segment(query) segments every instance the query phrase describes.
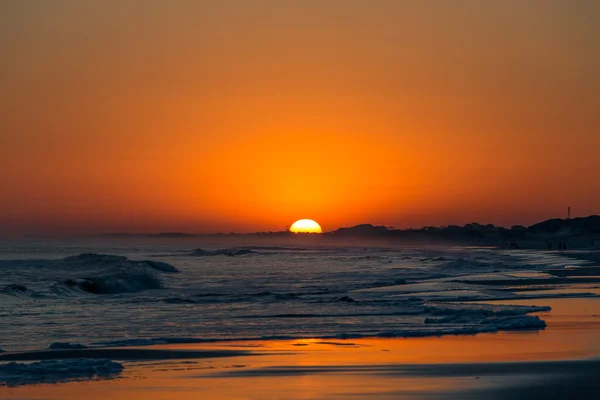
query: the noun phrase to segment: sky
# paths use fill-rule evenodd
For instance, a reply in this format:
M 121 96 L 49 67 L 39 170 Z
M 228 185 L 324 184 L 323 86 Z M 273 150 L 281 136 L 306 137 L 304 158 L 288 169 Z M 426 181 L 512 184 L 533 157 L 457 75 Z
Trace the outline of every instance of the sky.
M 480 222 L 508 226 L 564 216 L 569 205 L 576 217 L 600 212 L 600 1 L 522 1 L 278 0 L 163 1 L 157 0 L 2 0 L 0 10 L 0 234 L 134 232 L 244 232 L 282 230 L 299 218 L 313 218 L 327 231 L 364 222 L 402 228 Z

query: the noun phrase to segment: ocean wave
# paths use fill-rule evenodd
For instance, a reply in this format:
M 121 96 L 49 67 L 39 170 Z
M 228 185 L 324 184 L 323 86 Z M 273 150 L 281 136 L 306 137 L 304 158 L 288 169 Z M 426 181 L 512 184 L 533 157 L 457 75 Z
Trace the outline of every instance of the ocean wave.
M 267 291 L 266 291 L 254 293 L 248 294 L 244 296 L 261 298 L 264 297 L 270 297 L 277 300 L 292 300 L 297 298 L 301 296 L 311 294 L 309 293 L 304 294 L 298 293 L 275 293 Z
M 160 338 L 154 339 L 146 339 L 141 338 L 137 339 L 127 339 L 112 341 L 97 342 L 91 343 L 91 346 L 112 347 L 124 347 L 147 346 L 159 344 L 168 344 L 169 342 L 159 339 Z M 188 343 L 194 343 L 193 341 Z
M 525 316 L 511 316 L 499 317 L 487 319 L 480 323 L 487 325 L 492 325 L 495 329 L 504 331 L 507 330 L 532 329 L 544 329 L 546 325 L 545 321 L 541 319 L 537 316 Z
M 226 256 L 233 257 L 251 254 L 266 254 L 259 252 L 246 248 L 221 249 L 215 250 L 206 250 L 198 248 L 194 250 L 190 255 L 192 256 L 199 257 L 222 256 Z
M 62 260 L 63 263 L 74 264 L 83 267 L 112 267 L 118 265 L 145 267 L 162 272 L 169 273 L 176 273 L 180 272 L 177 268 L 170 264 L 163 262 L 148 260 L 130 260 L 126 257 L 122 256 L 111 255 L 91 253 L 84 253 L 79 255 L 67 257 Z
M 520 315 L 498 316 L 492 314 L 476 312 L 460 313 L 440 318 L 425 318 L 425 324 L 450 324 L 473 325 L 486 325 L 491 326 L 498 330 L 528 329 L 533 328 L 544 328 L 547 324 L 537 316 Z
M 366 288 L 371 288 L 386 287 L 402 285 L 407 284 L 406 279 L 402 278 L 398 278 L 390 281 L 377 281 L 363 284 L 356 288 L 356 289 L 361 288 L 359 289 Z
M 88 265 L 95 264 L 111 264 L 123 262 L 128 260 L 127 257 L 123 256 L 101 254 L 91 253 L 83 253 L 78 255 L 73 256 L 65 257 L 62 261 L 69 263 L 88 264 Z
M 459 258 L 454 260 L 443 263 L 439 267 L 443 269 L 454 269 L 458 270 L 467 269 L 472 270 L 487 269 L 492 268 L 499 263 L 492 263 L 471 259 Z M 428 259 L 425 259 L 421 261 L 428 261 Z
M 177 268 L 170 264 L 163 262 L 154 261 L 148 260 L 138 262 L 143 266 L 146 266 L 151 267 L 150 268 L 161 272 L 170 273 L 178 273 L 180 272 Z
M 199 294 L 195 294 L 194 297 L 202 298 L 205 297 L 217 297 L 230 296 L 230 294 L 222 293 L 201 293 Z
M 119 347 L 148 346 L 170 344 L 183 344 L 206 343 L 261 341 L 320 339 L 324 340 L 331 339 L 341 340 L 378 337 L 385 338 L 404 338 L 442 336 L 447 335 L 473 335 L 483 333 L 495 333 L 501 331 L 528 330 L 538 330 L 545 329 L 546 325 L 545 321 L 536 316 L 513 316 L 497 317 L 476 321 L 469 325 L 444 327 L 444 324 L 426 324 L 421 328 L 410 328 L 398 330 L 363 332 L 343 332 L 326 334 L 302 335 L 270 335 L 251 337 L 233 337 L 229 338 L 223 337 L 214 338 L 178 337 L 164 337 L 131 339 L 90 343 L 91 347 Z M 293 318 L 320 317 L 328 317 L 330 316 L 304 314 L 306 315 L 288 315 Z M 283 315 L 278 318 L 287 317 Z
M 195 300 L 189 298 L 177 297 L 168 297 L 170 298 L 166 298 L 162 299 L 163 302 L 169 304 L 198 304 L 199 302 Z
M 295 300 L 302 296 L 313 294 L 311 293 L 304 294 L 292 293 L 274 293 L 266 291 L 257 293 L 241 294 L 208 293 L 197 294 L 184 297 L 167 297 L 154 301 L 160 301 L 171 304 L 194 304 L 230 303 L 252 301 L 252 299 L 270 301 L 283 301 L 281 302 Z
M 414 316 L 423 314 L 423 309 L 416 309 L 414 310 L 382 312 L 364 312 L 342 313 L 337 314 L 333 313 L 294 313 L 276 314 L 254 315 L 250 315 L 238 316 L 239 319 L 276 319 L 299 318 L 325 318 L 329 319 L 336 318 L 372 317 Z
M 327 251 L 330 249 L 320 248 L 305 248 L 301 247 L 285 246 L 247 246 L 239 248 L 241 249 L 257 250 L 278 251 L 284 251 L 288 252 L 299 251 Z
M 481 315 L 482 317 L 501 316 L 513 316 L 524 315 L 532 313 L 552 311 L 550 306 L 518 306 L 502 306 L 496 309 L 476 308 L 457 308 L 447 307 L 429 306 L 425 307 L 425 312 L 430 315 L 435 316 L 454 316 L 454 317 L 466 315 Z
M 56 285 L 59 290 L 63 288 L 69 290 L 80 291 L 95 294 L 107 294 L 132 293 L 150 289 L 161 289 L 163 286 L 161 281 L 155 274 L 150 271 L 144 270 L 136 271 L 122 271 L 113 275 L 68 279 Z
M 100 294 L 107 294 L 130 293 L 146 290 L 164 288 L 159 275 L 179 273 L 178 269 L 172 265 L 164 262 L 143 260 L 131 260 L 123 256 L 89 253 L 85 253 L 56 260 L 30 260 L 0 261 L 0 266 L 9 265 L 27 272 L 21 275 L 24 284 L 13 284 L 0 289 L 0 294 L 21 298 L 26 297 L 32 297 L 34 292 L 24 285 L 35 281 L 37 297 L 43 296 L 44 291 L 49 289 L 52 296 L 71 296 L 83 293 Z M 39 287 L 40 281 L 38 276 L 43 276 L 48 287 Z
M 13 284 L 5 286 L 1 289 L 0 290 L 0 294 L 2 294 L 13 297 L 18 297 L 20 298 L 25 297 L 29 297 L 31 296 L 31 292 L 26 286 L 17 284 Z
M 475 272 L 492 271 L 496 272 L 499 271 L 507 271 L 517 269 L 525 270 L 526 269 L 536 269 L 536 266 L 505 258 L 486 259 L 482 258 L 467 259 L 460 257 L 450 261 L 441 257 L 442 258 L 432 259 L 432 261 L 443 261 L 437 267 L 446 271 L 451 270 L 455 270 L 458 272 L 466 270 Z
M 22 363 L 12 362 L 5 364 L 0 364 L 0 386 L 15 386 L 32 384 L 65 382 L 69 381 L 80 380 L 106 378 L 119 374 L 124 368 L 122 364 L 108 359 L 75 358 L 73 359 L 51 360 L 46 360 L 30 363 Z
M 55 343 L 51 343 L 48 347 L 48 349 L 84 349 L 88 347 L 86 346 L 78 343 L 60 342 L 53 342 Z

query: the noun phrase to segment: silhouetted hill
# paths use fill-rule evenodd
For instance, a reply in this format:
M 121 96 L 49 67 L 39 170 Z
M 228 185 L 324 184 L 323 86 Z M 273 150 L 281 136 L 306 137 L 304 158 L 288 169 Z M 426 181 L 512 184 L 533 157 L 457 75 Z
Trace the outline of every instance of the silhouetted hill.
M 596 234 L 600 233 L 600 216 L 594 215 L 585 218 L 563 219 L 552 219 L 533 225 L 527 229 L 534 234 L 560 235 L 577 235 Z
M 471 223 L 464 226 L 451 225 L 440 227 L 426 227 L 419 229 L 409 229 L 405 230 L 389 229 L 383 226 L 374 226 L 370 224 L 363 224 L 352 227 L 342 228 L 325 234 L 326 236 L 338 238 L 378 238 L 401 239 L 406 242 L 431 243 L 448 243 L 482 245 L 505 246 L 512 242 L 516 243 L 520 242 L 523 247 L 546 247 L 557 241 L 564 241 L 576 239 L 583 243 L 585 237 L 590 237 L 588 242 L 593 243 L 593 235 L 600 235 L 600 216 L 593 215 L 588 217 L 569 219 L 552 219 L 527 227 L 516 225 L 509 228 L 495 226 L 491 224 L 484 225 L 477 223 Z
M 329 234 L 340 236 L 382 236 L 389 235 L 391 231 L 387 228 L 383 226 L 376 226 L 369 224 L 363 224 L 352 227 L 345 228 L 341 228 Z

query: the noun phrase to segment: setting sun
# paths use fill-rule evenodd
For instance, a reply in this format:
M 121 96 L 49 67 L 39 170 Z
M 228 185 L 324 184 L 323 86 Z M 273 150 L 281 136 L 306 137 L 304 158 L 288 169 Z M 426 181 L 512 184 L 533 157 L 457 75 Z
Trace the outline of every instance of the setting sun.
M 290 231 L 294 233 L 322 233 L 322 229 L 320 225 L 316 221 L 309 219 L 301 219 L 292 224 Z

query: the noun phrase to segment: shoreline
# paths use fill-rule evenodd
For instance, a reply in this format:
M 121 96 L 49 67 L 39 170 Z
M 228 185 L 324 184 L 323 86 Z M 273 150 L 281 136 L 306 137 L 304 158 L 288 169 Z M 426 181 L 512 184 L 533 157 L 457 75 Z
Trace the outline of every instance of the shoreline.
M 565 391 L 570 390 L 569 398 L 580 399 L 589 398 L 600 382 L 600 346 L 596 339 L 600 323 L 600 298 L 556 298 L 551 301 L 552 311 L 543 314 L 549 327 L 542 331 L 521 331 L 414 338 L 365 338 L 342 340 L 305 339 L 299 340 L 249 341 L 188 344 L 158 344 L 150 347 L 62 350 L 22 353 L 40 357 L 50 353 L 77 356 L 90 352 L 100 355 L 110 354 L 123 361 L 126 370 L 114 379 L 7 387 L 0 387 L 0 396 L 5 399 L 78 399 L 84 392 L 87 399 L 100 400 L 109 395 L 111 399 L 128 399 L 142 397 L 151 387 L 153 399 L 169 399 L 174 390 L 178 399 L 194 399 L 207 387 L 211 387 L 211 399 L 239 399 L 288 398 L 346 398 L 355 392 L 377 400 L 395 398 L 420 399 L 427 395 L 440 399 L 477 398 L 505 399 L 538 398 L 536 394 L 545 393 L 546 399 L 563 398 Z M 528 300 L 516 300 L 503 303 L 518 304 Z M 547 304 L 550 299 L 537 300 L 537 304 Z M 303 386 L 306 380 L 313 382 L 308 386 Z

